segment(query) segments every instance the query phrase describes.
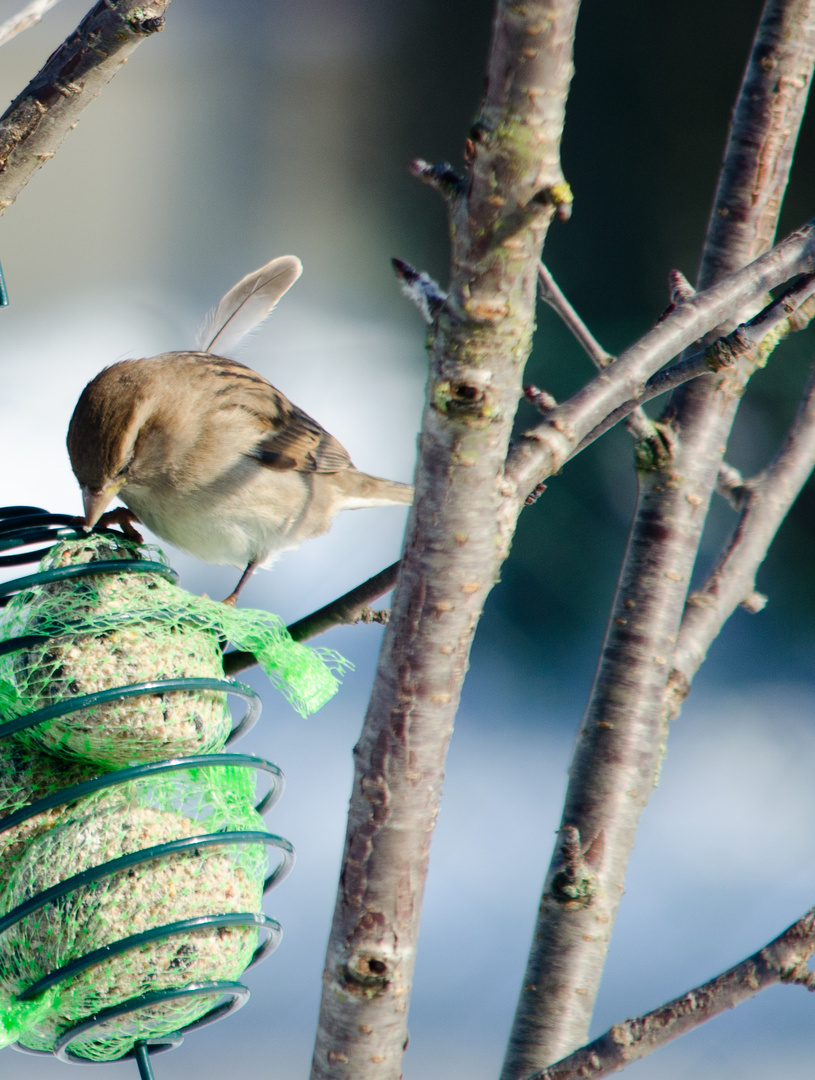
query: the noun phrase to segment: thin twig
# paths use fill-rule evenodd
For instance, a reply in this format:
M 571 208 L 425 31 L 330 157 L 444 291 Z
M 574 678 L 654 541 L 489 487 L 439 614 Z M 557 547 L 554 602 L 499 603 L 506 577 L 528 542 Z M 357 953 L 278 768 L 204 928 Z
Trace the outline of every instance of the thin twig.
M 68 132 L 75 126 L 85 108 L 95 99 L 140 43 L 164 26 L 164 14 L 171 0 L 106 0 L 95 5 L 78 27 L 52 55 L 39 73 L 0 118 L 0 212 L 8 208 L 37 169 L 54 155 Z
M 361 584 L 318 610 L 289 625 L 287 630 L 295 641 L 306 641 L 338 625 L 352 625 L 359 621 L 382 622 L 380 618 L 365 619 L 364 614 L 370 604 L 393 588 L 398 574 L 400 563 L 396 562 Z M 232 677 L 258 663 L 252 652 L 235 650 L 224 655 L 224 673 Z
M 714 978 L 649 1013 L 616 1025 L 597 1039 L 547 1068 L 532 1074 L 526 1080 L 597 1080 L 619 1070 L 771 986 L 787 983 L 802 985 L 808 990 L 815 991 L 815 975 L 807 970 L 807 962 L 815 950 L 815 907 L 774 940 L 748 958 Z
M 815 268 L 815 220 L 785 238 L 773 249 L 721 282 L 697 293 L 670 313 L 578 392 L 551 411 L 541 423 L 524 434 L 513 446 L 508 456 L 505 476 L 516 487 L 510 496 L 518 505 L 532 488 L 559 470 L 585 436 L 621 405 L 661 367 L 715 327 L 721 325 L 733 310 L 741 310 L 796 275 L 812 273 Z
M 452 200 L 460 194 L 464 185 L 461 177 L 448 162 L 431 163 L 418 158 L 409 162 L 408 169 L 413 176 L 432 187 L 446 198 Z
M 601 370 L 614 361 L 614 357 L 602 347 L 563 293 L 547 266 L 542 261 L 538 263 L 539 286 L 539 295 L 558 315 L 563 323 L 570 331 L 589 357 L 597 369 Z
M 402 289 L 403 294 L 415 304 L 428 324 L 432 324 L 440 312 L 447 298 L 446 294 L 434 279 L 424 272 L 420 272 L 403 260 L 393 257 L 391 262 Z
M 708 649 L 726 621 L 740 604 L 754 611 L 763 608 L 761 595 L 755 593 L 755 578 L 781 523 L 815 467 L 815 364 L 804 395 L 783 445 L 773 462 L 761 473 L 738 486 L 741 516 L 727 548 L 703 588 L 689 596 L 678 637 L 668 689 L 666 704 L 669 716 L 675 716 Z
M 725 462 L 721 462 L 716 482 L 716 493 L 726 500 L 735 510 L 740 512 L 743 508 L 743 504 L 746 491 L 745 481 L 739 470 Z M 779 333 L 783 336 L 789 333 L 798 332 L 806 328 L 815 316 L 815 295 L 806 300 L 789 316 L 786 326 L 782 325 L 779 329 Z
M 547 266 L 541 261 L 538 268 L 539 278 L 539 295 L 559 316 L 589 357 L 597 369 L 601 370 L 613 362 L 615 358 L 602 347 L 563 293 Z M 628 415 L 627 426 L 632 435 L 637 439 L 645 439 L 654 437 L 654 424 L 641 408 L 637 407 Z
M 781 337 L 786 336 L 792 316 L 815 292 L 815 275 L 807 275 L 785 291 L 783 295 L 772 301 L 754 317 L 724 337 L 651 376 L 637 396 L 622 404 L 582 439 L 571 456 L 575 456 L 635 410 L 640 403 L 646 402 L 702 375 L 715 373 L 734 365 L 737 360 L 751 352 L 756 353 L 755 363 L 762 363 L 765 350 L 771 350 Z
M 390 608 L 375 609 L 368 607 L 363 607 L 354 620 L 354 624 L 362 623 L 368 625 L 386 625 L 390 622 Z
M 45 13 L 56 5 L 60 0 L 32 0 L 26 7 L 0 25 L 0 46 L 5 44 L 19 34 L 39 23 Z

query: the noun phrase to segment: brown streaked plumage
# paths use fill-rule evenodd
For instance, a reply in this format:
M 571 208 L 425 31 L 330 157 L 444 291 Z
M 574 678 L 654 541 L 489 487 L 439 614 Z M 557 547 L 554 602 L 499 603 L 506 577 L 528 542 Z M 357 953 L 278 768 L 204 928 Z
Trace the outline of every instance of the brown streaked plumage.
M 105 369 L 88 384 L 77 402 L 66 440 L 72 468 L 82 488 L 87 526 L 94 525 L 116 494 L 154 534 L 208 562 L 247 567 L 239 587 L 256 565 L 269 564 L 280 553 L 329 530 L 334 515 L 342 509 L 412 502 L 412 487 L 358 472 L 341 443 L 261 376 L 239 362 L 204 352 L 171 352 L 147 359 L 123 361 Z
M 327 531 L 338 510 L 412 502 L 412 487 L 358 472 L 340 443 L 255 371 L 223 356 L 266 317 L 303 272 L 299 258 L 290 255 L 277 257 L 240 280 L 224 295 L 197 335 L 200 351 L 165 353 L 149 359 L 124 361 L 103 370 L 84 390 L 71 417 L 67 441 L 72 467 L 82 488 L 86 528 L 96 523 L 117 494 L 132 512 L 115 511 L 108 517 L 139 519 L 159 536 L 207 561 L 247 567 L 228 602 L 233 602 L 255 566 L 269 564 L 281 552 Z
M 247 568 L 228 602 L 233 602 L 256 565 L 268 565 L 279 553 L 327 531 L 338 510 L 412 502 L 412 487 L 358 472 L 340 443 L 255 371 L 223 356 L 266 317 L 303 272 L 299 258 L 289 255 L 278 257 L 244 277 L 225 294 L 198 334 L 199 351 L 165 353 L 149 359 L 123 361 L 103 370 L 82 392 L 71 420 L 67 440 L 72 467 L 82 488 L 86 527 L 94 525 L 117 494 L 138 519 L 159 536 L 206 561 Z

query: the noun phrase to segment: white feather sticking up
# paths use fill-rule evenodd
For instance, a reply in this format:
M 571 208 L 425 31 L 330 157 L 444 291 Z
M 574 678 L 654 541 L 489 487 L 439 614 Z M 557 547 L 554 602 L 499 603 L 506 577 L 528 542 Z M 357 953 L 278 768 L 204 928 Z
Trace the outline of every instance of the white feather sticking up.
M 214 311 L 207 318 L 197 334 L 196 347 L 202 351 L 228 356 L 242 338 L 257 327 L 268 315 L 302 273 L 302 264 L 296 256 L 287 255 L 275 258 L 259 269 L 245 276 L 225 294 Z

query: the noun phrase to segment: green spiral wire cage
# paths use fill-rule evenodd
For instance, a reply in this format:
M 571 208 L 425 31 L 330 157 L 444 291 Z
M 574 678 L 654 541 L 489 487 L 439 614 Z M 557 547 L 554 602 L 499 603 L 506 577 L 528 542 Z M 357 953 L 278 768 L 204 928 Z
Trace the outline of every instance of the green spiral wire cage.
M 170 1033 L 138 1039 L 122 1057 L 135 1059 L 141 1080 L 154 1080 L 150 1057 L 178 1046 L 188 1032 L 220 1020 L 245 1005 L 250 992 L 242 982 L 232 979 L 190 983 L 184 986 L 143 993 L 83 1017 L 58 1036 L 53 1051 L 36 1050 L 16 1043 L 13 1048 L 32 1054 L 51 1054 L 68 1063 L 97 1064 L 72 1049 L 78 1038 L 115 1020 L 165 1003 L 204 997 L 218 1002 L 196 1020 Z M 262 883 L 263 895 L 284 879 L 293 867 L 294 849 L 289 841 L 268 831 L 239 829 L 215 831 L 154 844 L 89 867 L 32 895 L 0 917 L 0 937 L 22 920 L 69 895 L 130 868 L 153 863 L 180 854 L 198 856 L 211 849 L 257 846 L 277 853 L 278 862 Z M 284 790 L 284 776 L 276 765 L 256 756 L 242 754 L 211 753 L 171 758 L 107 772 L 49 793 L 0 819 L 0 836 L 39 815 L 99 792 L 115 791 L 121 785 L 151 781 L 177 772 L 201 776 L 202 770 L 247 769 L 264 779 L 269 788 L 253 808 L 262 815 L 272 808 Z M 16 999 L 29 1002 L 105 960 L 137 950 L 150 943 L 205 929 L 241 926 L 255 927 L 266 936 L 251 955 L 248 968 L 266 958 L 278 945 L 282 932 L 278 922 L 262 912 L 216 912 L 170 922 L 125 936 L 64 963 L 27 986 Z M 0 715 L 0 743 L 18 732 L 80 709 L 142 695 L 190 690 L 212 690 L 239 697 L 245 704 L 245 713 L 228 735 L 228 745 L 247 732 L 257 720 L 262 705 L 256 692 L 246 685 L 226 680 L 190 677 L 147 681 L 79 695 L 10 719 Z M 56 542 L 85 537 L 72 517 L 51 514 L 35 506 L 0 507 L 0 568 L 38 562 Z M 176 572 L 159 562 L 118 560 L 59 567 L 0 583 L 0 609 L 22 589 L 90 574 L 152 573 L 176 581 Z M 19 636 L 0 645 L 0 657 L 31 646 L 42 639 L 35 634 Z

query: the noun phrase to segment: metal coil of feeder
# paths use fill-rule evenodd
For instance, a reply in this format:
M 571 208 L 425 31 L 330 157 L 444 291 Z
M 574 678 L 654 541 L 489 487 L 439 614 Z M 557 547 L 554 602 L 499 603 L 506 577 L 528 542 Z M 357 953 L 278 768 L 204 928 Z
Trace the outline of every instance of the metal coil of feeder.
M 231 829 L 197 834 L 150 845 L 91 866 L 31 895 L 0 918 L 0 936 L 32 914 L 89 885 L 111 879 L 117 872 L 183 855 L 203 856 L 206 850 L 258 845 L 279 852 L 279 862 L 262 883 L 263 895 L 288 875 L 295 857 L 291 843 L 283 838 L 262 830 Z M 137 1039 L 130 1050 L 114 1060 L 135 1057 L 142 1080 L 152 1080 L 150 1055 L 179 1046 L 185 1033 L 223 1018 L 246 1003 L 250 991 L 240 982 L 231 979 L 201 982 L 140 994 L 83 1017 L 60 1033 L 52 1050 L 37 1050 L 15 1043 L 14 1048 L 31 1054 L 52 1054 L 65 1061 L 84 1064 L 100 1063 L 74 1053 L 73 1044 L 82 1036 L 121 1017 L 181 999 L 216 998 L 220 1001 L 192 1022 L 163 1035 Z M 216 753 L 182 756 L 103 773 L 50 792 L 0 819 L 0 836 L 48 812 L 77 805 L 98 793 L 114 792 L 122 785 L 147 782 L 181 772 L 196 777 L 201 770 L 245 769 L 266 777 L 270 787 L 253 808 L 259 815 L 269 811 L 283 793 L 284 779 L 277 765 L 250 755 Z M 57 967 L 16 994 L 16 1001 L 31 1001 L 105 960 L 190 932 L 225 927 L 256 927 L 267 936 L 251 955 L 247 969 L 273 952 L 282 936 L 278 922 L 261 912 L 217 912 L 178 920 L 119 938 Z M 232 742 L 256 722 L 261 708 L 259 696 L 249 687 L 223 679 L 190 678 L 157 679 L 73 697 L 8 720 L 0 718 L 0 741 L 55 717 L 102 703 L 150 694 L 205 689 L 239 696 L 247 705 L 245 713 L 226 740 Z M 58 540 L 84 538 L 72 518 L 28 506 L 0 508 L 0 566 L 16 566 L 41 560 Z M 56 568 L 0 584 L 0 608 L 6 605 L 13 594 L 36 585 L 93 574 L 120 573 L 155 573 L 175 582 L 177 574 L 160 562 L 118 560 L 109 563 L 101 561 Z M 22 649 L 43 638 L 36 634 L 17 637 L 0 645 L 0 657 Z M 44 541 L 48 546 L 31 549 Z
M 70 697 L 0 724 L 0 738 L 83 710 L 126 700 L 166 694 L 217 692 L 242 698 L 246 704 L 246 713 L 225 739 L 227 746 L 252 728 L 260 713 L 260 699 L 256 692 L 246 685 L 221 678 L 185 676 L 181 678 L 150 679 L 106 688 L 90 694 L 72 693 Z M 75 520 L 65 515 L 52 515 L 32 507 L 0 507 L 0 553 L 48 540 L 53 541 L 48 547 L 0 555 L 0 567 L 36 562 L 49 553 L 58 541 L 87 539 L 87 534 L 76 527 Z M 175 585 L 178 574 L 164 563 L 143 559 L 116 559 L 79 563 L 51 568 L 0 584 L 0 608 L 5 608 L 14 595 L 38 586 L 47 586 L 101 576 L 138 575 L 154 575 Z M 0 643 L 0 657 L 30 649 L 49 641 L 51 634 L 27 633 Z M 105 614 L 104 629 L 128 626 L 127 611 L 117 615 Z M 107 533 L 118 540 L 120 535 L 108 530 L 92 530 L 98 535 Z M 156 626 L 162 626 L 161 614 L 157 613 Z

